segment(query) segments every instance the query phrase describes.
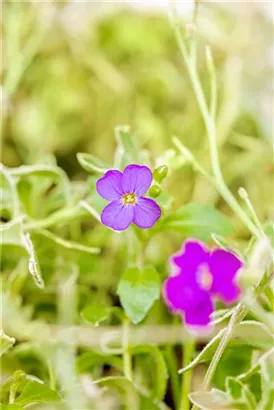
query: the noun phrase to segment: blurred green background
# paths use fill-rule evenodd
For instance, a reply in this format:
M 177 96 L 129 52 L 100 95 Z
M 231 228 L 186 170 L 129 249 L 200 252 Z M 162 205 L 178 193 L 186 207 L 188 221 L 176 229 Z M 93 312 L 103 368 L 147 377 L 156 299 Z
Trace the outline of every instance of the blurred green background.
M 54 153 L 58 163 L 72 178 L 85 178 L 75 157 L 78 151 L 89 152 L 111 163 L 115 149 L 114 126 L 128 123 L 136 136 L 136 145 L 147 149 L 151 158 L 166 156 L 172 163 L 172 148 L 171 137 L 176 134 L 206 168 L 210 167 L 202 120 L 165 13 L 152 8 L 137 11 L 121 3 L 93 2 L 53 2 L 4 2 L 2 27 L 4 40 L 4 56 L 1 73 L 3 88 L 3 133 L 2 160 L 8 167 L 34 163 Z M 205 44 L 211 45 L 218 73 L 218 135 L 224 174 L 230 187 L 242 185 L 246 187 L 261 218 L 270 217 L 271 181 L 273 174 L 271 140 L 272 136 L 273 86 L 272 76 L 273 62 L 271 10 L 256 2 L 228 3 L 200 3 L 197 34 L 200 46 L 198 63 L 205 90 L 209 88 L 204 53 Z M 200 202 L 216 202 L 215 192 L 186 166 L 173 175 L 169 182 L 170 193 L 176 193 L 176 203 L 185 203 L 192 197 Z M 187 12 L 184 18 L 186 24 L 191 23 L 192 16 Z

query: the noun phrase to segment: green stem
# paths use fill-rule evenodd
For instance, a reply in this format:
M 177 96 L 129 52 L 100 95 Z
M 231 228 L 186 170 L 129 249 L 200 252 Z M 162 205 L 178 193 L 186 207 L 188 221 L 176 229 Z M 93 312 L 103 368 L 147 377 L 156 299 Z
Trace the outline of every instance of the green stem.
M 222 356 L 224 351 L 232 337 L 235 330 L 237 326 L 245 317 L 248 312 L 248 308 L 242 303 L 239 303 L 236 307 L 232 315 L 228 325 L 218 347 L 209 366 L 203 382 L 203 387 L 205 390 L 209 387 L 218 364 Z M 265 273 L 262 278 L 258 282 L 255 286 L 253 292 L 253 297 L 256 298 L 269 284 L 270 277 Z M 191 410 L 196 410 L 197 408 L 195 405 Z
M 88 215 L 88 211 L 83 209 L 78 203 L 77 205 L 59 210 L 45 218 L 40 220 L 32 220 L 24 224 L 24 228 L 26 231 L 30 231 L 39 229 L 48 228 L 52 226 L 55 226 L 59 224 L 67 224 L 71 219 L 74 220 L 85 215 Z
M 203 382 L 203 390 L 207 390 L 210 384 L 218 364 L 229 341 L 230 341 L 236 326 L 243 320 L 247 313 L 248 309 L 240 303 L 238 304 L 233 313 L 224 334 L 209 366 Z M 194 405 L 193 410 L 196 408 Z
M 216 180 L 216 186 L 221 196 L 224 198 L 231 208 L 239 217 L 247 227 L 251 233 L 258 237 L 260 233 L 249 217 L 244 211 L 230 191 L 227 187 L 223 177 L 220 165 L 216 137 L 216 129 L 214 121 L 209 112 L 196 68 L 192 61 L 188 55 L 187 49 L 182 38 L 180 27 L 180 22 L 177 18 L 173 0 L 171 2 L 171 22 L 179 48 L 186 66 L 193 89 L 198 103 L 205 126 L 208 138 L 210 150 L 210 154 L 213 174 Z
M 259 231 L 261 236 L 264 237 L 265 235 L 265 233 L 263 227 L 251 202 L 249 196 L 247 192 L 244 188 L 241 187 L 238 192 L 241 197 L 245 202 L 248 210 L 249 210 L 250 215 L 253 219 L 253 220 Z
M 15 382 L 11 384 L 9 394 L 9 404 L 13 404 L 15 400 L 16 392 L 17 388 L 17 384 Z
M 125 317 L 123 327 L 122 343 L 123 351 L 123 364 L 124 376 L 131 381 L 132 381 L 132 367 L 131 356 L 129 350 L 129 321 L 127 317 Z
M 169 370 L 170 377 L 170 381 L 174 406 L 177 409 L 179 409 L 180 401 L 179 383 L 177 369 L 176 356 L 174 351 L 174 347 L 172 345 L 168 345 L 165 352 L 165 355 Z
M 192 370 L 187 371 L 182 377 L 182 383 L 181 398 L 179 408 L 179 410 L 189 410 L 190 404 L 188 396 L 189 392 L 190 393 L 192 377 Z M 183 367 L 185 367 L 191 362 L 192 358 L 195 348 L 195 344 L 194 340 L 190 341 L 184 345 L 183 352 Z

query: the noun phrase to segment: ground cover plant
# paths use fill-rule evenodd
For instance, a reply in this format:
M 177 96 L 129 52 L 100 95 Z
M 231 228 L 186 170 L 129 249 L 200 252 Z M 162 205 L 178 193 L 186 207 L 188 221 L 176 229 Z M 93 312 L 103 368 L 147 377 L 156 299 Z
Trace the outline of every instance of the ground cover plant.
M 101 409 L 154 410 L 223 409 L 272 410 L 274 406 L 274 356 L 273 333 L 274 290 L 273 271 L 273 154 L 271 144 L 272 120 L 269 114 L 272 104 L 272 63 L 269 58 L 272 28 L 271 19 L 255 4 L 237 4 L 236 8 L 215 3 L 195 2 L 191 14 L 181 20 L 176 3 L 170 2 L 168 15 L 122 10 L 117 6 L 115 12 L 107 13 L 84 3 L 56 2 L 3 2 L 4 63 L 1 74 L 3 86 L 2 92 L 1 237 L 1 409 Z

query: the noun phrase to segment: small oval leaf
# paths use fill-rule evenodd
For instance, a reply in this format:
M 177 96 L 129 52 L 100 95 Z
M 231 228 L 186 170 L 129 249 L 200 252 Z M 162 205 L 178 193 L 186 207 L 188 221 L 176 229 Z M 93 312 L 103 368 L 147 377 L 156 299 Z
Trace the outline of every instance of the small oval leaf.
M 159 298 L 160 294 L 160 280 L 158 272 L 153 268 L 148 267 L 141 270 L 135 266 L 125 271 L 119 283 L 117 292 L 120 298 L 123 307 L 130 320 L 135 324 L 139 323 L 145 316 L 155 300 Z
M 210 206 L 192 203 L 184 206 L 169 216 L 163 219 L 160 229 L 167 231 L 175 231 L 186 237 L 194 237 L 206 241 L 211 239 L 212 234 L 223 235 L 230 234 L 233 230 L 233 226 L 229 218 Z
M 81 315 L 85 321 L 95 326 L 96 326 L 101 322 L 107 319 L 109 316 L 111 312 L 111 307 L 105 305 L 105 304 L 98 302 L 94 303 L 92 303 L 84 307 L 82 311 L 81 310 Z

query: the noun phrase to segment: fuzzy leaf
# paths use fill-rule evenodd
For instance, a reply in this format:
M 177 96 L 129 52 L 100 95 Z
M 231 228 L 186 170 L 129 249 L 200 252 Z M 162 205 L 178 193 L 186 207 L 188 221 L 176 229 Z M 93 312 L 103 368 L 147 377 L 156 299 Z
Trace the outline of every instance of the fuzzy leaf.
M 167 387 L 168 375 L 166 363 L 161 352 L 157 347 L 149 345 L 138 346 L 130 349 L 132 355 L 141 354 L 148 354 L 152 357 L 154 361 L 155 367 L 153 367 L 153 376 L 154 374 L 153 380 L 155 385 L 153 391 L 153 396 L 159 400 L 163 400 L 165 396 Z
M 118 144 L 122 147 L 128 163 L 137 163 L 137 165 L 140 161 L 138 151 L 133 141 L 133 139 L 128 126 L 119 126 L 115 128 L 115 136 Z
M 15 338 L 11 337 L 10 337 L 7 335 L 1 330 L 0 333 L 0 340 L 1 344 L 0 353 L 0 357 L 9 349 L 13 346 L 15 342 Z
M 117 292 L 120 298 L 123 307 L 126 313 L 133 323 L 136 324 L 140 322 L 145 316 L 155 300 L 159 299 L 160 293 L 160 279 L 157 271 L 153 268 L 147 267 L 141 270 L 135 266 L 125 271 L 119 283 Z
M 76 362 L 77 368 L 80 373 L 84 373 L 91 370 L 92 369 L 97 366 L 104 365 L 106 364 L 121 370 L 123 369 L 123 364 L 121 358 L 117 356 L 112 356 L 108 354 L 103 354 L 96 352 L 90 351 L 84 353 L 77 357 Z
M 135 409 L 139 408 L 139 400 L 138 393 L 135 387 L 131 381 L 124 377 L 120 376 L 115 376 L 111 377 L 105 377 L 94 382 L 100 386 L 101 386 L 116 390 L 119 394 L 123 404 L 124 403 L 131 409 Z
M 91 173 L 104 173 L 108 171 L 108 170 L 112 168 L 112 166 L 98 159 L 94 156 L 90 154 L 84 153 L 77 153 L 76 155 L 78 161 L 83 168 L 87 171 Z
M 22 238 L 22 223 L 20 219 L 18 219 L 2 224 L 0 224 L 1 246 L 4 245 L 13 245 L 25 248 L 24 245 Z
M 189 394 L 189 398 L 192 403 L 200 409 L 205 410 L 223 410 L 231 408 L 229 400 L 227 398 L 225 393 L 220 391 L 216 389 L 211 390 L 213 391 L 207 392 L 203 392 L 205 391 L 191 393 Z
M 238 325 L 234 335 L 234 339 L 229 343 L 232 345 L 248 345 L 263 349 L 271 347 L 273 343 L 273 339 L 267 328 L 262 324 L 258 322 L 254 321 L 245 321 Z M 179 371 L 181 373 L 190 370 L 198 364 L 203 362 L 207 362 L 211 360 L 213 356 L 225 330 L 223 328 L 205 347 L 196 357 L 189 365 Z
M 146 395 L 135 386 L 131 381 L 126 378 L 122 376 L 115 376 L 111 377 L 106 377 L 95 381 L 94 383 L 107 388 L 117 391 L 121 399 L 122 403 L 126 405 L 128 409 L 157 410 L 164 409 L 163 403 L 160 403 L 152 398 Z
M 211 239 L 212 234 L 223 235 L 230 234 L 234 229 L 231 221 L 224 215 L 215 209 L 207 205 L 204 205 L 191 203 L 184 206 L 163 220 L 161 225 L 161 229 L 167 231 L 175 231 L 179 233 L 184 237 L 194 237 L 206 241 Z
M 44 384 L 40 383 L 36 381 L 29 381 L 25 386 L 21 394 L 16 398 L 15 403 L 24 406 L 30 403 L 43 402 L 52 402 L 59 401 L 60 399 L 59 395 L 53 390 Z

